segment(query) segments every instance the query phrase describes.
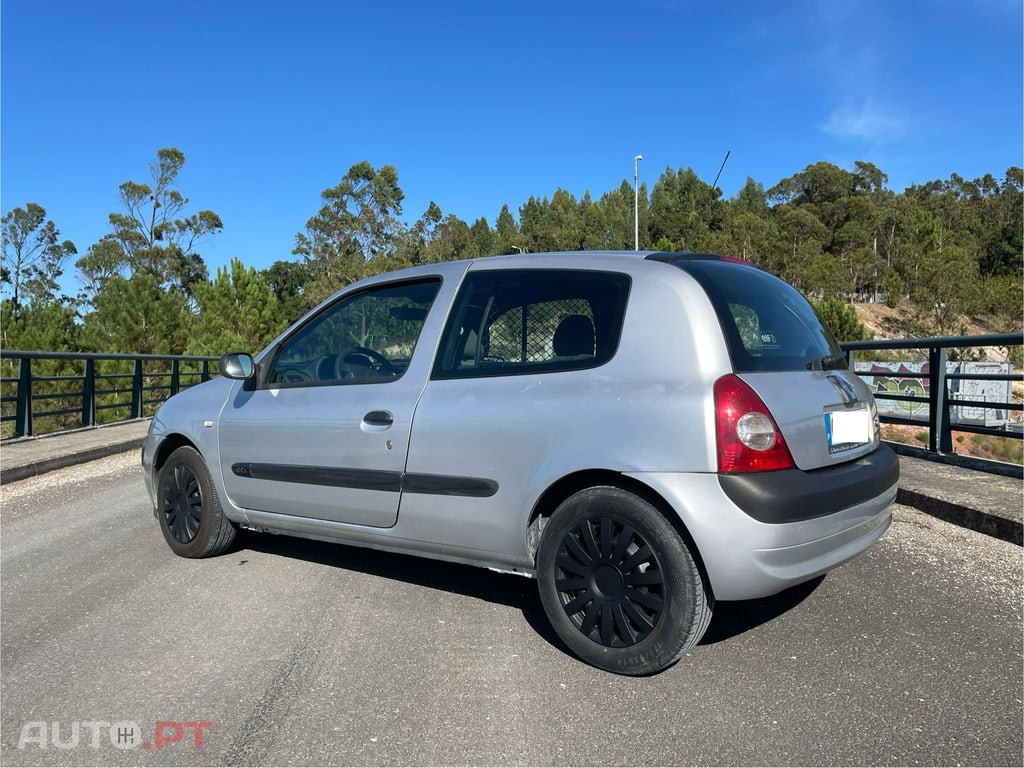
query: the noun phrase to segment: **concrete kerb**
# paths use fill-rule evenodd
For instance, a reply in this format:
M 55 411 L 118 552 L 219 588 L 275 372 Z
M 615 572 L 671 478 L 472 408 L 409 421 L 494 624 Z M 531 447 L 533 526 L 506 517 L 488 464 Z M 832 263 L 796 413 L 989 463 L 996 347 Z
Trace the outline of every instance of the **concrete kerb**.
M 1020 545 L 1024 544 L 1024 481 L 1011 466 L 1002 474 L 907 455 L 900 449 L 901 473 L 897 501 L 954 524 L 984 533 Z
M 126 452 L 140 449 L 148 431 L 149 419 L 141 419 L 133 421 L 28 438 L 6 440 L 0 443 L 0 484 L 14 482 L 67 467 Z
M 897 503 L 913 507 L 930 515 L 962 527 L 967 528 L 1019 545 L 1024 545 L 1024 526 L 1022 522 L 925 495 L 917 492 L 899 488 L 897 495 Z

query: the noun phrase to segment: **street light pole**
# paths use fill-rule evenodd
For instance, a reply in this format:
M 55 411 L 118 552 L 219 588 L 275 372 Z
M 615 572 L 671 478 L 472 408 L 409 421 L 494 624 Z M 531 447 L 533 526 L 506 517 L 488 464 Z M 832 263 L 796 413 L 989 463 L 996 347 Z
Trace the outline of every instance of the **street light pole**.
M 638 167 L 639 161 L 643 159 L 643 155 L 637 154 L 634 159 L 634 230 L 635 250 L 639 251 L 639 226 L 638 203 Z

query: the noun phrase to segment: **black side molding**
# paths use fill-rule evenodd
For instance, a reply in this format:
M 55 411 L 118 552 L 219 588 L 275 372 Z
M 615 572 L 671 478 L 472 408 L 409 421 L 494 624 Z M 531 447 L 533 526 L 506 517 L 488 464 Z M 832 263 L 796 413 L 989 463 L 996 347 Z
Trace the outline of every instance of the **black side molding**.
M 401 492 L 401 472 L 390 471 L 314 466 L 286 465 L 263 463 L 235 463 L 231 469 L 236 476 L 245 478 L 314 485 L 396 492 Z
M 402 486 L 404 492 L 411 493 L 485 498 L 495 495 L 498 489 L 498 483 L 489 479 L 468 477 L 409 473 L 404 476 Z
M 495 495 L 499 487 L 496 481 L 484 478 L 410 473 L 365 469 L 271 464 L 265 463 L 236 463 L 230 468 L 237 477 L 283 482 L 380 491 L 485 498 Z
M 749 516 L 763 523 L 778 524 L 795 522 L 825 516 L 870 500 L 880 495 L 899 482 L 899 463 L 897 455 L 884 443 L 873 452 L 859 459 L 836 466 L 810 471 L 793 469 L 770 472 L 719 475 L 719 482 L 726 495 Z

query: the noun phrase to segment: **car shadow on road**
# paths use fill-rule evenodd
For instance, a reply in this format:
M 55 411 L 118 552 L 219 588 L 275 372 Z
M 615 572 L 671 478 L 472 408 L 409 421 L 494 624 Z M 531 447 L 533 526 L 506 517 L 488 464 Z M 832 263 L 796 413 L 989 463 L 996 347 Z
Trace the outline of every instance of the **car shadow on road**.
M 535 580 L 507 573 L 500 573 L 474 566 L 313 540 L 243 531 L 232 552 L 252 551 L 312 562 L 393 580 L 443 592 L 448 592 L 507 606 L 520 610 L 528 624 L 544 639 L 566 653 L 570 653 L 551 628 L 541 604 Z
M 520 610 L 528 624 L 548 643 L 566 653 L 572 654 L 553 630 L 544 612 L 534 580 L 461 564 L 338 544 L 284 536 L 243 532 L 234 551 L 247 550 L 312 562 L 504 605 Z M 712 621 L 700 645 L 723 642 L 776 619 L 796 607 L 812 594 L 824 580 L 825 575 L 766 598 L 744 601 L 721 601 L 716 604 Z
M 722 642 L 774 620 L 793 609 L 811 595 L 825 579 L 825 574 L 812 580 L 789 588 L 777 594 L 764 598 L 742 601 L 720 601 L 716 604 L 712 620 L 700 644 L 705 645 Z

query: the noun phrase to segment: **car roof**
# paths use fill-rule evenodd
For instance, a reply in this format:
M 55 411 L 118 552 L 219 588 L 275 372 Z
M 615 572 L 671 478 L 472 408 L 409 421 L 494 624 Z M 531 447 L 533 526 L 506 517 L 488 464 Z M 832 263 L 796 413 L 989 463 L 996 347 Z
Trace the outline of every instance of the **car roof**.
M 712 260 L 736 263 L 756 268 L 752 263 L 732 257 L 713 254 L 684 252 L 605 250 L 587 250 L 583 251 L 556 251 L 506 254 L 418 265 L 371 276 L 352 284 L 358 287 L 399 279 L 420 279 L 427 276 L 458 277 L 469 271 L 479 271 L 505 269 L 585 269 L 633 272 L 643 263 L 678 265 L 691 261 L 707 261 Z M 351 290 L 350 285 L 339 290 L 338 293 Z
M 697 260 L 716 260 L 749 263 L 732 257 L 706 253 L 649 251 L 603 250 L 587 250 L 583 251 L 555 251 L 532 253 L 520 253 L 499 255 L 471 260 L 470 269 L 549 267 L 575 268 L 586 267 L 595 267 L 608 268 L 616 266 L 623 267 L 633 266 L 648 261 L 672 264 Z
M 708 253 L 684 252 L 672 252 L 645 250 L 619 250 L 597 249 L 595 250 L 582 250 L 531 252 L 523 252 L 482 257 L 488 261 L 495 260 L 512 260 L 524 257 L 535 259 L 542 258 L 568 258 L 572 259 L 587 258 L 617 258 L 629 261 L 648 260 L 667 262 L 696 259 L 705 260 L 729 260 L 731 257 Z M 482 259 L 472 259 L 477 262 Z

